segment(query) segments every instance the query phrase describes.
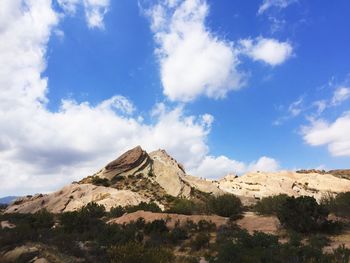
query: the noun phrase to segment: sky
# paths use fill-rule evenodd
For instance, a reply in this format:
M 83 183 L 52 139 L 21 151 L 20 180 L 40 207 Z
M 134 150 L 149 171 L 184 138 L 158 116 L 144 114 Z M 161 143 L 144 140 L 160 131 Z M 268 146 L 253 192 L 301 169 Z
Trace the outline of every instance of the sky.
M 125 151 L 137 145 L 148 151 L 163 149 L 184 165 L 188 173 L 204 178 L 217 179 L 229 173 L 242 174 L 251 171 L 267 171 L 305 169 L 323 169 L 350 168 L 350 30 L 350 1 L 262 0 L 115 0 L 0 0 L 0 196 L 29 194 L 53 191 L 66 184 L 92 174 Z

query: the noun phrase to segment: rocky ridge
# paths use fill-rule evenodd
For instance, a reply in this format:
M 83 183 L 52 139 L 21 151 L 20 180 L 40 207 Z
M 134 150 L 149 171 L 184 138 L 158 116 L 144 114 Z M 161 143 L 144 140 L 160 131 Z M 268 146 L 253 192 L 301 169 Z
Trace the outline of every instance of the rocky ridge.
M 7 208 L 6 212 L 19 212 L 23 213 L 34 212 L 44 208 L 51 212 L 57 213 L 76 210 L 90 202 L 94 202 L 104 205 L 107 211 L 112 207 L 119 206 L 136 205 L 142 202 L 148 202 L 152 201 L 158 204 L 162 208 L 167 205 L 166 196 L 186 198 L 194 197 L 202 192 L 214 194 L 219 194 L 223 193 L 220 189 L 209 180 L 200 179 L 186 174 L 184 168 L 164 150 L 160 150 L 154 151 L 149 154 L 138 146 L 123 154 L 96 173 L 83 179 L 79 182 L 68 185 L 56 192 L 50 194 L 30 196 L 18 199 Z
M 186 174 L 184 167 L 173 158 L 164 150 L 159 150 L 148 153 L 138 146 L 123 154 L 115 160 L 109 163 L 96 173 L 83 179 L 79 182 L 68 185 L 56 192 L 50 194 L 30 196 L 18 199 L 7 208 L 6 212 L 35 212 L 44 208 L 52 212 L 57 213 L 76 210 L 92 201 L 105 206 L 107 210 L 118 205 L 124 206 L 153 201 L 163 208 L 167 207 L 167 200 L 169 196 L 191 199 L 199 198 L 205 193 L 217 195 L 225 193 L 231 193 L 237 195 L 246 204 L 250 204 L 261 198 L 282 193 L 293 196 L 305 195 L 314 197 L 319 201 L 323 195 L 330 193 L 334 194 L 350 190 L 350 180 L 346 179 L 347 170 L 336 170 L 335 174 L 314 170 L 304 170 L 295 172 L 289 171 L 281 171 L 273 173 L 261 172 L 253 172 L 240 176 L 230 174 L 217 181 L 197 177 Z
M 326 173 L 322 174 L 315 172 L 306 173 L 289 171 L 281 171 L 277 172 L 252 172 L 238 177 L 236 176 L 229 175 L 216 182 L 216 184 L 221 190 L 240 196 L 251 197 L 256 199 L 260 199 L 264 197 L 281 194 L 286 194 L 290 196 L 300 196 L 304 195 L 308 196 L 312 196 L 318 201 L 326 194 L 336 194 L 342 192 L 350 191 L 350 180 L 342 178 L 339 178 L 331 174 Z

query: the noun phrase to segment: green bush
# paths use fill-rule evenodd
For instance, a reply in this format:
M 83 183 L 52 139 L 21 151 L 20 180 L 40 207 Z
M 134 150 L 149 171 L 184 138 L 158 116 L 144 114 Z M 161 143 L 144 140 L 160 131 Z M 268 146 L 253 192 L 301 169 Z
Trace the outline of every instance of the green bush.
M 329 209 L 329 211 L 340 217 L 350 217 L 350 192 L 343 192 L 345 193 L 340 193 L 334 197 L 332 194 L 325 196 L 321 199 L 321 203 Z
M 112 184 L 111 183 L 107 178 L 101 178 L 97 176 L 94 176 L 92 179 L 92 184 L 99 186 L 103 186 L 108 187 Z
M 140 210 L 154 212 L 162 212 L 162 211 L 158 205 L 156 203 L 152 202 L 148 203 L 144 202 L 142 202 L 135 206 L 129 206 L 125 207 L 126 212 L 130 213 L 135 212 Z
M 163 248 L 148 248 L 143 245 L 139 243 L 126 243 L 128 244 L 114 246 L 108 250 L 108 254 L 111 263 L 169 263 L 174 262 L 174 256 L 172 252 Z
M 199 250 L 203 248 L 205 248 L 209 246 L 210 236 L 209 234 L 204 232 L 199 232 L 195 237 L 193 241 L 192 239 L 191 246 L 193 250 Z
M 177 226 L 173 228 L 173 230 L 169 233 L 169 237 L 170 241 L 174 244 L 178 244 L 181 241 L 186 240 L 188 238 L 188 234 L 185 228 L 184 228 Z
M 146 224 L 145 227 L 145 232 L 146 234 L 157 233 L 168 232 L 169 230 L 167 226 L 166 227 L 166 222 L 163 220 L 155 220 L 151 222 Z
M 112 218 L 116 218 L 120 217 L 126 213 L 126 209 L 123 207 L 121 206 L 111 207 L 109 214 L 107 215 Z
M 195 209 L 195 204 L 193 201 L 186 199 L 182 198 L 178 198 L 174 200 L 170 207 L 167 211 L 169 213 L 182 214 L 187 215 L 191 215 L 194 213 Z
M 97 227 L 104 223 L 100 220 L 105 214 L 105 209 L 103 205 L 99 205 L 93 202 L 91 202 L 77 211 L 69 212 L 62 213 L 59 217 L 61 228 L 67 233 L 81 233 L 86 232 L 91 235 L 98 231 Z
M 225 195 L 216 196 L 212 196 L 209 200 L 209 211 L 220 216 L 226 217 L 230 217 L 232 219 L 237 219 L 241 217 L 243 211 L 243 207 L 240 199 L 237 197 L 233 195 L 229 194 L 223 194 Z
M 262 215 L 276 215 L 278 210 L 284 203 L 288 197 L 289 196 L 285 194 L 281 194 L 279 195 L 271 196 L 262 198 L 260 201 L 258 201 L 254 207 L 254 211 L 259 214 Z
M 299 232 L 304 233 L 309 233 L 322 230 L 322 228 L 327 222 L 328 211 L 323 205 L 319 205 L 313 197 L 306 196 L 302 196 L 297 198 L 292 197 L 288 197 L 281 207 L 277 210 L 277 216 L 282 225 L 289 229 Z

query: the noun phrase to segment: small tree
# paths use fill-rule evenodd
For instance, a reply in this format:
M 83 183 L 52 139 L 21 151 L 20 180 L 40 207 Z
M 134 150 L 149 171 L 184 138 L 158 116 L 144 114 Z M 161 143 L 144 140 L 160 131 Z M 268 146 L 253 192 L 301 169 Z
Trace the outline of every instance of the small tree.
M 240 199 L 237 197 L 233 195 L 229 194 L 226 194 L 215 197 L 211 197 L 209 200 L 209 209 L 211 212 L 224 217 L 229 217 L 232 219 L 238 219 L 241 215 L 243 211 L 243 207 Z
M 288 195 L 284 194 L 278 194 L 280 195 L 271 196 L 262 198 L 260 201 L 258 201 L 254 207 L 254 211 L 261 215 L 273 215 L 277 214 L 277 212 L 284 203 L 288 197 Z
M 193 201 L 187 199 L 181 198 L 177 198 L 179 199 L 175 199 L 173 203 L 167 212 L 172 213 L 179 214 L 190 215 L 194 213 L 195 209 L 195 205 Z
M 306 196 L 302 196 L 297 198 L 291 197 L 287 198 L 284 204 L 279 208 L 277 212 L 277 216 L 280 221 L 282 225 L 295 231 L 303 233 L 307 233 L 314 232 L 320 230 L 325 223 L 327 223 L 328 210 L 322 205 L 319 205 L 313 197 Z
M 321 203 L 326 206 L 329 211 L 340 217 L 350 217 L 350 192 L 345 192 L 343 193 L 339 193 L 339 194 L 335 196 L 331 194 L 327 195 L 322 198 Z

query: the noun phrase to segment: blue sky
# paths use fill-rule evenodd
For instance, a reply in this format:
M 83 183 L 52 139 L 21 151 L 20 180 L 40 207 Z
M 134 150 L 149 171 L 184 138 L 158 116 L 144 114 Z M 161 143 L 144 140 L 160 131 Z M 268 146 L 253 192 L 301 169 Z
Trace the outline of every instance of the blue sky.
M 163 148 L 184 164 L 190 174 L 210 178 L 219 178 L 230 172 L 241 174 L 249 171 L 308 168 L 348 168 L 350 157 L 350 62 L 349 1 L 262 0 L 250 1 L 171 0 L 163 1 L 54 0 L 20 1 L 4 0 L 0 13 L 0 65 L 0 114 L 0 157 L 0 177 L 4 183 L 0 187 L 0 195 L 51 191 L 62 185 L 92 173 L 127 149 L 139 144 L 148 151 Z

